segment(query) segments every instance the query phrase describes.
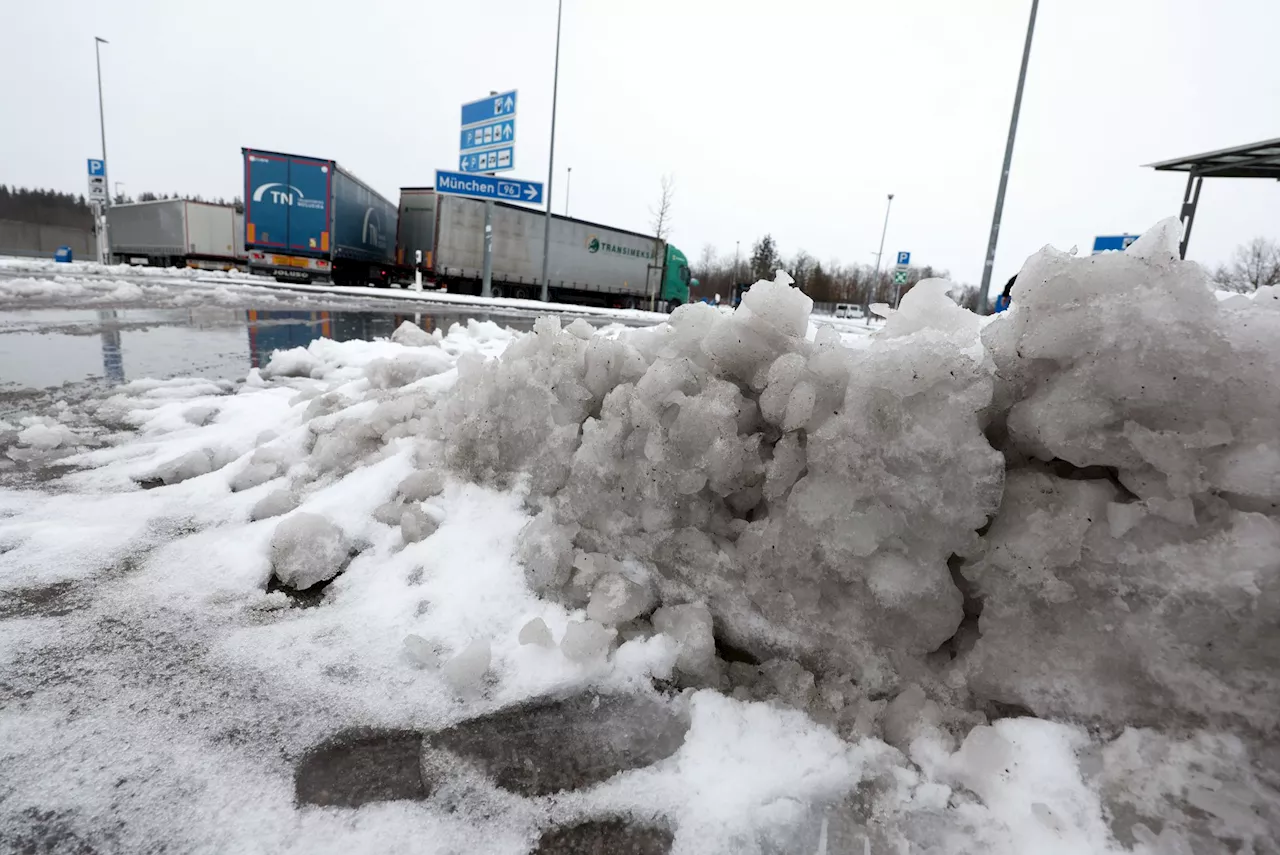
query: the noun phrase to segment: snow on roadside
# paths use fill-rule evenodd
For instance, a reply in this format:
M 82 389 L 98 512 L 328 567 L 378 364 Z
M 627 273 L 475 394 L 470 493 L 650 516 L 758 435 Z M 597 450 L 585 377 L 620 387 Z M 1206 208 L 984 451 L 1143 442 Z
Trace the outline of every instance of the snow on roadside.
M 529 852 L 538 830 L 569 819 L 619 816 L 672 828 L 675 853 L 857 852 L 1142 853 L 1265 851 L 1277 844 L 1280 800 L 1262 741 L 1274 728 L 1277 531 L 1272 378 L 1280 349 L 1269 305 L 1213 304 L 1197 269 L 1169 259 L 1167 223 L 1122 256 L 1095 261 L 1092 274 L 1047 251 L 1009 314 L 985 325 L 950 302 L 941 283 L 922 283 L 872 336 L 811 321 L 806 297 L 779 283 L 757 283 L 737 313 L 687 306 L 664 325 L 637 330 L 544 318 L 526 336 L 480 321 L 431 335 L 409 327 L 374 343 L 320 341 L 278 354 L 236 386 L 196 380 L 136 381 L 80 406 L 122 434 L 59 459 L 74 468 L 46 493 L 0 491 L 0 769 L 0 844 L 55 833 L 64 848 L 293 851 Z M 522 797 L 448 783 L 439 796 L 346 809 L 298 806 L 293 785 L 298 760 L 329 736 L 352 726 L 430 732 L 541 697 L 595 690 L 649 694 L 672 693 L 690 728 L 674 755 L 568 793 Z M 26 453 L 67 452 L 57 421 L 24 424 Z M 1127 315 L 1111 318 L 1117 287 L 1134 294 Z M 1236 378 L 1215 393 L 1213 369 Z
M 111 302 L 140 302 L 146 294 L 143 287 L 135 283 L 121 280 L 93 279 L 59 277 L 52 279 L 15 278 L 0 278 L 0 301 L 21 303 L 47 300 L 55 298 L 67 300 L 74 299 L 88 304 Z
M 281 294 L 330 299 L 358 298 L 365 302 L 384 302 L 526 312 L 548 312 L 548 305 L 536 299 L 484 298 L 438 290 L 415 291 L 408 288 L 381 288 L 283 282 L 235 270 L 204 270 L 192 268 L 159 268 L 125 265 L 104 265 L 94 262 L 57 263 L 50 260 L 0 257 L 0 274 L 31 274 L 22 278 L 0 275 L 0 306 L 9 303 L 25 306 L 39 302 L 79 300 L 87 295 L 92 303 L 133 303 L 145 298 L 164 300 L 167 304 L 184 305 L 213 301 L 225 305 L 247 302 L 275 302 Z M 565 303 L 553 306 L 558 314 L 613 318 L 634 323 L 655 323 L 667 319 L 666 313 Z
M 259 305 L 278 302 L 280 297 L 254 284 L 197 280 L 164 280 L 133 277 L 129 279 L 85 276 L 0 277 L 0 308 L 40 308 L 48 306 L 127 306 L 172 307 L 200 306 L 213 304 L 222 306 Z
M 228 270 L 207 270 L 195 268 L 157 267 L 123 264 L 105 264 L 89 261 L 57 262 L 51 259 L 43 259 L 7 256 L 0 256 L 0 272 L 41 274 L 59 276 L 112 276 L 133 278 L 153 277 L 213 280 L 231 278 L 264 279 L 233 268 Z

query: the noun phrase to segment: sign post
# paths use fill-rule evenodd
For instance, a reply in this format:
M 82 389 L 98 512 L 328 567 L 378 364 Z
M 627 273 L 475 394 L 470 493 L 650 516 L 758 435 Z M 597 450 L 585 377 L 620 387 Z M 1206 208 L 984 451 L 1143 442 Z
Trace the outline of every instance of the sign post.
M 911 254 L 909 251 L 899 251 L 897 254 L 897 259 L 894 271 L 893 278 L 895 296 L 893 305 L 896 310 L 899 306 L 901 290 L 902 286 L 906 285 L 908 281 L 908 276 Z
M 87 197 L 94 209 L 99 245 L 99 260 L 105 264 L 110 262 L 110 251 L 106 233 L 106 209 L 109 201 L 107 183 L 106 163 L 104 159 L 89 158 L 87 162 L 87 172 L 88 188 Z
M 464 173 L 473 172 L 490 175 L 513 168 L 517 90 L 502 93 L 491 91 L 488 97 L 462 105 L 459 158 L 459 171 Z M 492 295 L 491 283 L 492 263 L 492 201 L 487 199 L 485 205 L 482 277 L 482 296 L 489 299 Z

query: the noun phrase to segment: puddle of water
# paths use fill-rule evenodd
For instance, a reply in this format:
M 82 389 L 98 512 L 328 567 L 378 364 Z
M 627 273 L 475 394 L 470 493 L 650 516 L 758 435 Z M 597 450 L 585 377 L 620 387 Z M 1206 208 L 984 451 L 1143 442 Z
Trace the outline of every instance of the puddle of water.
M 134 309 L 110 310 L 47 309 L 0 312 L 0 392 L 48 389 L 70 383 L 114 385 L 146 377 L 160 379 L 185 376 L 241 380 L 251 368 L 265 366 L 274 350 L 303 346 L 322 336 L 339 341 L 387 337 L 406 320 L 429 332 L 475 318 L 522 330 L 532 329 L 535 315 L 456 311 L 421 313 L 366 311 L 196 308 L 192 309 Z

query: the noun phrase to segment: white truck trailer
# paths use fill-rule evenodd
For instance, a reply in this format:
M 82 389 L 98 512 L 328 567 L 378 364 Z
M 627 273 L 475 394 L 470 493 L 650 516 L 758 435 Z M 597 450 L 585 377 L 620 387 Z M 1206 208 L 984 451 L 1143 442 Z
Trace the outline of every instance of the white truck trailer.
M 246 265 L 243 216 L 232 207 L 177 199 L 171 199 L 110 206 L 106 215 L 112 262 L 165 267 L 193 267 L 205 269 L 227 269 Z

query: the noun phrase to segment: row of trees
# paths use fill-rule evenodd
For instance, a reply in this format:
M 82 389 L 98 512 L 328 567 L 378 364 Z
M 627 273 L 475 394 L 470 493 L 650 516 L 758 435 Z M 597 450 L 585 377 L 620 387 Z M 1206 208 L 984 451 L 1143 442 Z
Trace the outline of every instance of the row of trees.
M 722 300 L 733 300 L 735 286 L 773 278 L 776 270 L 784 269 L 815 302 L 859 304 L 865 306 L 876 302 L 893 303 L 895 292 L 892 269 L 883 269 L 878 272 L 869 265 L 844 265 L 833 259 L 825 265 L 801 248 L 790 258 L 784 258 L 773 236 L 766 234 L 754 243 L 749 258 L 721 256 L 713 246 L 705 244 L 698 262 L 691 265 L 693 274 L 699 284 L 691 289 L 691 299 L 698 300 L 720 296 Z M 674 176 L 668 174 L 661 177 L 659 203 L 650 209 L 652 230 L 657 237 L 666 241 L 671 231 L 675 190 Z M 949 278 L 949 272 L 926 266 L 909 268 L 906 283 L 896 288 L 903 295 L 920 280 L 930 278 Z M 978 286 L 961 286 L 953 296 L 961 305 L 976 309 Z
M 1245 293 L 1256 291 L 1259 287 L 1280 285 L 1280 245 L 1263 237 L 1257 237 L 1248 243 L 1236 248 L 1231 265 L 1220 265 L 1213 274 L 1215 285 L 1220 289 Z
M 91 230 L 94 226 L 92 209 L 84 195 L 49 190 L 11 186 L 0 184 L 0 218 L 53 226 L 62 226 Z M 142 192 L 136 199 L 126 194 L 117 194 L 114 199 L 115 204 L 186 198 L 191 201 L 234 206 L 237 211 L 243 212 L 243 202 L 238 196 L 229 201 L 221 197 L 206 199 L 199 195 L 161 194 Z
M 239 212 L 243 213 L 244 209 L 243 201 L 237 196 L 230 200 L 223 197 L 217 197 L 205 198 L 198 194 L 192 195 L 170 194 L 158 194 L 147 191 L 139 194 L 136 199 L 128 194 L 116 194 L 113 200 L 113 204 L 131 204 L 135 202 L 144 202 L 177 199 L 185 199 L 189 201 L 226 206 L 232 206 Z
M 700 282 L 691 295 L 695 300 L 719 294 L 723 300 L 732 298 L 734 286 L 773 278 L 775 270 L 784 269 L 795 281 L 796 285 L 817 302 L 861 304 L 893 303 L 895 288 L 892 268 L 882 268 L 878 274 L 872 265 L 842 264 L 837 259 L 823 263 L 802 249 L 788 257 L 784 257 L 772 235 L 766 234 L 755 242 L 748 257 L 722 256 L 712 245 L 705 245 L 698 260 L 693 266 L 693 274 Z M 903 295 L 919 281 L 929 278 L 949 278 L 948 271 L 926 266 L 908 268 L 907 282 L 898 288 Z M 959 293 L 953 293 L 953 299 L 970 308 L 975 308 L 978 290 L 976 286 L 960 286 Z
M 50 226 L 58 226 L 89 230 L 93 228 L 93 214 L 83 195 L 79 195 L 49 190 L 12 187 L 0 184 L 0 218 Z
M 766 235 L 756 241 L 748 257 L 721 256 L 712 245 L 705 245 L 692 273 L 700 281 L 692 296 L 695 300 L 720 295 L 722 299 L 731 299 L 735 286 L 773 277 L 777 269 L 785 270 L 814 301 L 865 305 L 877 302 L 892 303 L 894 292 L 892 268 L 881 269 L 878 275 L 871 265 L 845 265 L 833 260 L 823 264 L 802 249 L 785 258 L 771 235 Z M 1211 276 L 1217 288 L 1248 294 L 1262 286 L 1280 286 L 1280 243 L 1260 236 L 1236 249 L 1231 263 L 1219 266 Z M 923 278 L 950 278 L 947 271 L 926 266 L 909 268 L 906 284 L 900 287 L 903 294 Z M 960 285 L 952 296 L 961 306 L 976 309 L 978 286 Z

